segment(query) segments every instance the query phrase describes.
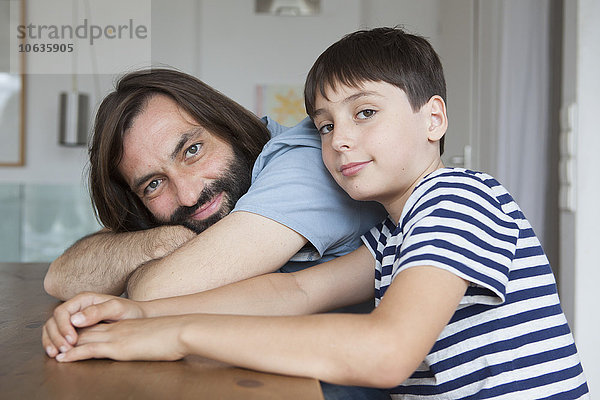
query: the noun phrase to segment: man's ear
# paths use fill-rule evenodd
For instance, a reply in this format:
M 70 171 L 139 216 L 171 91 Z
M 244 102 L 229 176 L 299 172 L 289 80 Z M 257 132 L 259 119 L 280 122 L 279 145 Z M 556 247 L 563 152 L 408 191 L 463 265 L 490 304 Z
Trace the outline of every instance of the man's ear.
M 436 95 L 431 97 L 427 104 L 428 116 L 428 139 L 433 142 L 438 141 L 444 136 L 448 126 L 448 122 L 445 101 L 438 95 Z

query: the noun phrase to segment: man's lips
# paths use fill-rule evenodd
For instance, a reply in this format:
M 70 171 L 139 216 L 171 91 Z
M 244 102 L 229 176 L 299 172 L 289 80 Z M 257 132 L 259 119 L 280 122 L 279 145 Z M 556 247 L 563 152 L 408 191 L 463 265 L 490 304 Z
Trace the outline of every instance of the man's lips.
M 199 220 L 203 220 L 207 218 L 220 208 L 221 203 L 224 193 L 222 192 L 217 195 L 210 201 L 206 203 L 197 210 L 189 217 L 192 219 Z
M 367 165 L 372 161 L 365 161 L 363 162 L 356 162 L 345 164 L 341 166 L 340 171 L 344 176 L 353 176 L 357 174 Z

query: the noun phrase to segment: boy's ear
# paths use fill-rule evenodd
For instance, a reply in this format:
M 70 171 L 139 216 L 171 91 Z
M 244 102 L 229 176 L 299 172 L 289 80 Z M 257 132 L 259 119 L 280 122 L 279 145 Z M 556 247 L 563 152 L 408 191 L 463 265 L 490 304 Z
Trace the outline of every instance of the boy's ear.
M 428 116 L 428 139 L 431 141 L 439 141 L 444 135 L 448 126 L 448 124 L 445 101 L 438 95 L 436 95 L 431 97 L 427 104 Z

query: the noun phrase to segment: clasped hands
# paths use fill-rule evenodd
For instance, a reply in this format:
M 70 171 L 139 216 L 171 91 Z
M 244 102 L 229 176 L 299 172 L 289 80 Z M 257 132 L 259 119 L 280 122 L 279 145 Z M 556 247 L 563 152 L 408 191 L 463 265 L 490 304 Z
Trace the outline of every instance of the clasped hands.
M 92 293 L 81 293 L 56 308 L 44 326 L 42 333 L 42 344 L 48 356 L 62 362 L 66 362 L 92 358 L 110 358 L 116 360 L 177 360 L 185 355 L 178 339 L 178 325 L 182 323 L 182 318 L 165 317 L 155 318 L 146 318 L 147 313 L 144 307 L 146 303 L 108 295 Z

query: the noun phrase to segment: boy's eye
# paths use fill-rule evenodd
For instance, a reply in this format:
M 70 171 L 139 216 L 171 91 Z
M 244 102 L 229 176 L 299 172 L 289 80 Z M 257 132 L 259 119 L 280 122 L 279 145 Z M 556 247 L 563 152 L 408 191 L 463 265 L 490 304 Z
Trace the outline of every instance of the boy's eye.
M 144 195 L 148 195 L 153 193 L 159 186 L 162 182 L 164 180 L 160 179 L 156 179 L 154 180 L 153 180 L 148 184 L 144 190 Z
M 197 154 L 200 150 L 202 146 L 202 144 L 201 143 L 197 143 L 192 145 L 186 150 L 185 155 L 185 157 L 186 159 L 191 157 Z
M 367 109 L 359 112 L 357 114 L 358 119 L 366 119 L 370 118 L 376 114 L 376 111 L 371 109 Z
M 319 129 L 319 133 L 322 135 L 324 135 L 331 132 L 333 129 L 333 124 L 326 124 Z

